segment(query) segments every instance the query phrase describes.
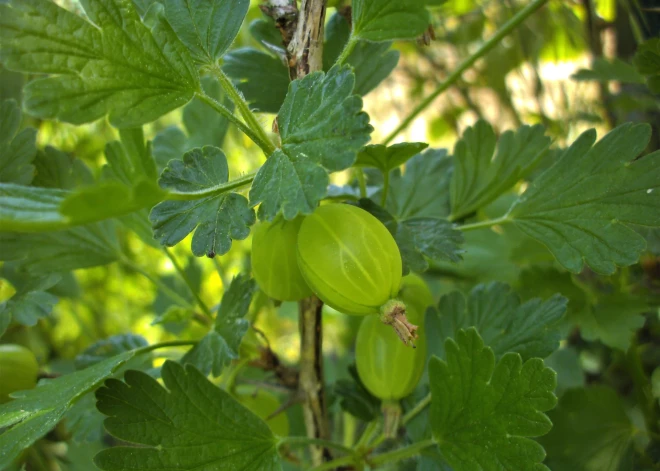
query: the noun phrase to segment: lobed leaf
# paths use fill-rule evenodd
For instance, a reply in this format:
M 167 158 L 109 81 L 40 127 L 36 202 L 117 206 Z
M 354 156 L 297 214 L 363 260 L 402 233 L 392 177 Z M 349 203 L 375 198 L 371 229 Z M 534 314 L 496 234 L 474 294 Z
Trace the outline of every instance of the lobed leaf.
M 246 15 L 250 4 L 249 0 L 165 0 L 165 16 L 180 40 L 186 45 L 195 60 L 203 64 L 214 65 L 223 55 L 231 45 L 238 33 Z
M 568 299 L 556 294 L 544 302 L 539 297 L 521 304 L 519 297 L 504 283 L 495 282 L 487 284 L 480 284 L 473 288 L 467 300 L 458 290 L 443 296 L 439 302 L 436 310 L 428 311 L 426 322 L 428 344 L 440 358 L 445 358 L 444 343 L 446 339 L 455 338 L 461 330 L 473 327 L 478 330 L 485 344 L 499 357 L 511 352 L 517 353 L 525 360 L 536 357 L 545 358 L 558 348 L 561 339 L 560 320 L 566 311 Z
M 534 358 L 523 363 L 520 354 L 506 353 L 496 364 L 493 350 L 485 346 L 476 330 L 472 328 L 466 331 L 460 330 L 455 339 L 445 341 L 446 361 L 433 356 L 428 366 L 432 397 L 430 416 L 433 435 L 443 455 L 454 471 L 459 471 L 515 469 L 521 471 L 539 471 L 548 469 L 541 463 L 546 456 L 542 446 L 530 438 L 545 435 L 553 425 L 544 413 L 554 407 L 557 399 L 552 392 L 555 387 L 555 374 L 551 369 L 544 367 L 542 359 Z
M 225 155 L 220 149 L 209 146 L 202 148 L 196 148 L 186 153 L 181 160 L 172 160 L 164 170 L 159 181 L 161 187 L 180 195 L 194 195 L 198 197 L 203 194 L 207 196 L 191 200 L 172 200 L 161 202 L 153 208 L 149 217 L 154 231 L 154 237 L 166 246 L 174 246 L 195 229 L 192 241 L 192 253 L 197 256 L 206 255 L 211 258 L 218 254 L 222 255 L 229 250 L 233 239 L 240 240 L 245 239 L 249 233 L 249 228 L 255 221 L 254 211 L 249 207 L 247 199 L 241 195 L 223 190 L 223 185 L 227 183 L 229 174 Z
M 467 128 L 462 137 L 456 144 L 454 152 L 454 170 L 451 181 L 451 220 L 460 219 L 490 203 L 531 172 L 543 157 L 550 144 L 550 138 L 544 136 L 544 128 L 540 125 L 532 126 L 523 126 L 514 132 L 510 131 L 504 132 L 498 141 L 492 128 L 486 121 L 480 120 L 472 127 Z
M 111 123 L 118 127 L 132 127 L 153 121 L 166 113 L 187 103 L 200 88 L 198 75 L 188 52 L 168 23 L 160 15 L 154 19 L 155 25 L 150 30 L 141 20 L 132 1 L 112 0 L 81 0 L 89 20 L 68 11 L 49 0 L 25 0 L 20 2 L 0 5 L 0 61 L 11 70 L 50 75 L 30 82 L 25 89 L 25 106 L 29 113 L 42 118 L 55 118 L 75 124 L 87 123 L 108 115 Z
M 39 319 L 46 317 L 51 313 L 54 306 L 58 301 L 57 296 L 46 291 L 60 281 L 60 277 L 57 274 L 44 277 L 38 277 L 30 280 L 24 285 L 17 289 L 16 293 L 5 302 L 0 303 L 0 337 L 12 320 L 26 326 L 34 326 Z
M 426 0 L 408 0 L 404 2 L 397 0 L 354 0 L 352 14 L 353 28 L 353 36 L 360 39 L 377 42 L 404 39 L 414 39 L 422 34 L 428 27 L 430 23 L 429 15 L 425 7 Z
M 628 417 L 625 406 L 615 391 L 604 386 L 596 386 L 569 390 L 563 395 L 556 409 L 548 414 L 553 423 L 553 430 L 540 440 L 548 454 L 548 465 L 555 471 L 581 470 L 586 471 L 617 471 L 623 469 L 632 469 L 632 464 L 628 458 L 633 438 L 638 431 Z
M 328 73 L 315 72 L 292 82 L 278 116 L 278 125 L 282 143 L 281 149 L 273 153 L 257 173 L 250 192 L 250 204 L 254 206 L 261 203 L 258 214 L 260 219 L 271 220 L 281 211 L 287 220 L 293 219 L 299 214 L 310 214 L 327 192 L 328 172 L 342 170 L 352 165 L 360 148 L 368 141 L 372 128 L 368 123 L 368 115 L 361 111 L 363 101 L 357 96 L 352 94 L 355 79 L 349 67 L 333 67 Z
M 652 38 L 639 45 L 633 61 L 639 73 L 646 77 L 646 81 L 649 88 L 653 93 L 660 93 L 660 38 Z
M 248 329 L 249 323 L 244 317 L 247 313 L 251 301 L 256 289 L 255 281 L 244 275 L 238 275 L 232 282 L 223 296 L 222 301 L 219 307 L 214 329 L 210 332 L 182 358 L 182 363 L 191 363 L 205 375 L 219 376 L 226 365 L 238 357 L 238 350 L 242 339 Z
M 571 272 L 578 273 L 582 270 L 585 262 L 597 273 L 612 274 L 618 266 L 627 266 L 636 262 L 646 246 L 644 238 L 628 225 L 660 227 L 660 151 L 636 160 L 646 146 L 650 136 L 650 126 L 643 124 L 625 124 L 616 128 L 594 145 L 596 134 L 593 130 L 585 132 L 565 151 L 555 163 L 531 184 L 527 190 L 514 204 L 506 217 L 525 233 L 546 245 L 560 264 Z
M 226 392 L 214 385 L 189 364 L 186 368 L 167 360 L 162 369 L 163 386 L 146 374 L 136 371 L 127 371 L 124 382 L 112 379 L 106 381 L 105 386 L 97 391 L 97 408 L 108 417 L 105 421 L 105 429 L 120 440 L 141 445 L 137 447 L 120 446 L 101 451 L 95 458 L 95 464 L 104 471 L 155 470 L 170 469 L 208 471 L 216 469 L 257 469 L 265 471 L 281 470 L 281 466 L 276 447 L 277 442 L 267 424 L 235 400 Z
M 381 172 L 386 173 L 400 166 L 429 146 L 425 143 L 409 143 L 405 142 L 388 146 L 378 144 L 365 146 L 358 154 L 355 166 L 362 167 L 371 167 L 378 168 Z
M 14 393 L 15 399 L 6 404 L 0 405 L 0 428 L 8 427 L 0 436 L 0 469 L 6 469 L 23 450 L 48 433 L 61 419 L 68 410 L 84 395 L 95 388 L 118 368 L 129 360 L 137 353 L 133 350 L 122 353 L 83 370 L 68 374 L 46 382 L 31 390 Z
M 35 171 L 33 161 L 36 155 L 36 129 L 28 128 L 19 131 L 21 120 L 21 110 L 14 100 L 5 100 L 0 103 L 0 183 L 13 183 L 23 185 L 31 184 Z

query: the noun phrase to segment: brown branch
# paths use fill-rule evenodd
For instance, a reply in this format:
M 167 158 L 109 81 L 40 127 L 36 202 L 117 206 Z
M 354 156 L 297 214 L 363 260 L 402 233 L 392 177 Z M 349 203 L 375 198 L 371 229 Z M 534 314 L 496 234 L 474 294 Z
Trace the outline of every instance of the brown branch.
M 308 438 L 330 439 L 324 384 L 322 341 L 322 311 L 323 303 L 315 295 L 299 301 L 299 322 L 301 341 L 300 373 L 299 380 L 299 391 L 303 398 L 303 407 L 304 417 Z M 311 449 L 313 463 L 318 464 L 332 458 L 328 449 L 314 446 Z
M 322 70 L 323 62 L 323 37 L 326 7 L 325 0 L 303 0 L 298 15 L 298 21 L 295 34 L 288 46 L 288 51 L 295 67 L 296 71 L 295 77 L 299 78 L 315 71 Z
M 315 295 L 299 301 L 299 325 L 301 341 L 300 352 L 300 365 L 298 378 L 298 390 L 303 402 L 304 417 L 308 438 L 330 439 L 323 373 L 322 332 L 322 303 Z M 323 47 L 326 0 L 302 0 L 299 10 L 295 10 L 296 0 L 269 0 L 261 9 L 274 19 L 282 35 L 284 44 L 287 50 L 290 79 L 301 78 L 312 72 L 322 70 Z M 332 458 L 329 451 L 324 447 L 310 446 L 313 463 L 316 465 Z M 278 126 L 275 120 L 274 129 Z

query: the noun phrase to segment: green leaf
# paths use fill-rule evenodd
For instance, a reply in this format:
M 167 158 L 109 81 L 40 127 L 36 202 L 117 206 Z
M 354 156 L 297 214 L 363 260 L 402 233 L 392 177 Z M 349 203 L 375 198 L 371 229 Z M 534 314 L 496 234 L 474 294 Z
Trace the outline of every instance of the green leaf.
M 9 427 L 0 436 L 0 469 L 5 469 L 21 452 L 50 431 L 61 419 L 68 410 L 85 394 L 95 388 L 118 368 L 129 360 L 135 355 L 137 351 L 129 351 L 103 361 L 89 368 L 62 376 L 56 379 L 47 381 L 34 389 L 13 394 L 16 399 L 0 406 L 0 428 Z
M 145 143 L 143 129 L 139 128 L 125 128 L 120 130 L 121 142 L 114 141 L 107 144 L 105 150 L 107 164 L 102 169 L 102 181 L 98 184 L 84 187 L 72 193 L 61 204 L 60 211 L 72 225 L 98 221 L 128 214 L 153 206 L 164 199 L 166 193 L 160 189 L 156 182 L 157 174 L 156 164 L 151 154 L 151 146 Z M 112 205 L 105 204 L 110 200 Z
M 634 160 L 646 147 L 650 136 L 650 126 L 625 124 L 615 129 L 594 145 L 596 134 L 593 130 L 583 133 L 561 156 L 552 166 L 536 179 L 512 207 L 507 218 L 525 233 L 546 245 L 560 264 L 571 272 L 578 273 L 582 270 L 585 262 L 597 273 L 612 274 L 618 266 L 627 266 L 636 262 L 645 248 L 645 239 L 632 229 L 629 224 L 660 227 L 660 152 Z
M 19 132 L 21 121 L 21 110 L 13 99 L 0 102 L 0 183 L 14 183 L 24 185 L 30 184 L 33 178 L 35 169 L 32 163 L 36 155 L 36 130 L 30 127 Z
M 203 64 L 214 65 L 229 48 L 237 35 L 247 13 L 250 4 L 249 0 L 165 0 L 165 16 L 181 41 L 187 46 L 195 60 Z
M 102 441 L 103 435 L 103 415 L 97 411 L 94 396 L 90 394 L 84 394 L 68 411 L 64 417 L 67 429 L 71 436 L 72 442 L 80 444 L 89 444 Z
M 4 332 L 6 326 L 8 326 L 12 319 L 20 324 L 28 326 L 34 326 L 39 319 L 46 317 L 50 314 L 54 306 L 58 301 L 57 297 L 45 291 L 60 282 L 60 277 L 56 275 L 50 275 L 50 276 L 31 279 L 24 285 L 20 287 L 10 299 L 0 304 L 0 337 Z
M 557 350 L 544 360 L 546 366 L 557 372 L 557 385 L 555 393 L 558 397 L 562 396 L 564 392 L 571 389 L 584 387 L 586 379 L 585 374 L 580 363 L 579 352 L 573 347 L 565 347 Z
M 426 0 L 408 0 L 404 2 L 397 0 L 354 0 L 352 14 L 353 28 L 353 37 L 374 42 L 404 39 L 414 39 L 423 33 L 428 27 L 430 23 L 429 15 L 425 8 Z
M 258 112 L 277 113 L 285 100 L 290 81 L 287 66 L 278 58 L 253 48 L 242 48 L 230 51 L 223 60 L 222 70 L 232 79 L 249 104 L 251 109 Z
M 602 58 L 597 58 L 593 61 L 591 69 L 580 69 L 570 77 L 577 81 L 597 81 L 601 82 L 616 81 L 624 83 L 643 83 L 645 78 L 636 71 L 635 67 L 617 58 L 610 60 Z
M 404 219 L 420 217 L 446 218 L 449 214 L 449 186 L 453 168 L 453 162 L 444 149 L 429 149 L 423 153 L 413 157 L 405 163 L 405 173 L 394 171 L 391 177 L 387 205 L 387 209 L 398 217 Z
M 355 166 L 362 167 L 372 167 L 377 168 L 384 173 L 386 173 L 400 166 L 417 154 L 426 148 L 428 143 L 401 143 L 388 146 L 378 144 L 365 146 L 358 154 Z
M 375 43 L 367 41 L 358 41 L 355 47 L 344 62 L 352 66 L 356 77 L 354 93 L 364 96 L 372 90 L 386 78 L 395 68 L 399 59 L 399 51 L 391 50 L 391 42 L 383 42 Z M 323 60 L 324 70 L 329 70 L 338 58 L 350 37 L 351 26 L 345 17 L 339 13 L 335 13 L 325 26 L 325 41 L 323 53 Z
M 650 309 L 649 302 L 638 295 L 620 293 L 601 294 L 596 304 L 576 313 L 570 320 L 580 327 L 581 336 L 590 341 L 599 340 L 611 347 L 626 351 L 630 345 L 636 331 L 644 325 L 645 319 L 642 314 Z
M 26 0 L 9 5 L 0 5 L 0 59 L 6 67 L 12 70 L 49 75 L 29 83 L 25 89 L 25 106 L 29 113 L 42 118 L 54 118 L 75 124 L 87 123 L 108 115 L 111 123 L 118 127 L 131 127 L 150 122 L 188 102 L 200 88 L 198 75 L 187 51 L 167 22 L 159 15 L 152 30 L 146 27 L 136 11 L 133 2 L 116 0 L 81 0 L 89 20 L 68 11 L 47 0 Z
M 639 45 L 633 61 L 639 73 L 646 77 L 647 84 L 650 90 L 654 93 L 660 93 L 660 38 L 652 38 Z
M 481 284 L 472 289 L 467 300 L 458 290 L 441 297 L 436 310 L 428 313 L 426 325 L 429 345 L 435 345 L 433 353 L 443 359 L 446 355 L 442 345 L 445 339 L 455 338 L 462 329 L 474 327 L 478 330 L 485 344 L 490 347 L 498 358 L 509 352 L 515 352 L 525 360 L 536 357 L 545 358 L 558 348 L 561 338 L 559 321 L 567 309 L 567 299 L 556 294 L 544 302 L 539 297 L 521 304 L 519 297 L 504 283 L 495 282 L 487 284 Z
M 638 292 L 630 292 L 631 287 L 624 287 L 617 281 L 600 279 L 599 284 L 602 289 L 591 287 L 572 274 L 548 268 L 533 267 L 521 273 L 521 293 L 531 296 L 548 295 L 559 292 L 569 300 L 566 319 L 570 326 L 579 326 L 583 338 L 591 341 L 598 340 L 611 347 L 626 351 L 635 332 L 644 325 L 645 320 L 642 314 L 650 309 L 649 302 Z
M 69 190 L 84 185 L 91 185 L 95 183 L 90 169 L 79 159 L 74 158 L 59 150 L 48 145 L 43 151 L 39 151 L 34 162 L 36 174 L 32 182 L 33 186 L 48 188 L 55 188 Z
M 192 253 L 197 256 L 206 255 L 211 258 L 218 254 L 222 255 L 229 251 L 233 239 L 242 240 L 248 236 L 250 227 L 255 221 L 254 211 L 249 207 L 247 199 L 241 195 L 228 191 L 225 186 L 229 176 L 226 158 L 223 152 L 218 148 L 207 146 L 201 149 L 197 148 L 187 152 L 181 160 L 171 160 L 158 181 L 162 188 L 180 195 L 208 195 L 198 199 L 180 201 L 174 200 L 161 202 L 152 209 L 150 217 L 155 236 L 163 245 L 172 246 L 177 244 L 196 228 L 192 241 Z
M 281 211 L 287 220 L 294 219 L 299 213 L 306 214 L 312 213 L 321 199 L 326 195 L 329 178 L 324 168 L 303 156 L 293 160 L 278 148 L 260 169 L 250 190 L 249 197 L 252 205 L 260 203 L 259 212 L 260 219 L 272 220 Z
M 315 72 L 292 82 L 278 116 L 278 125 L 282 143 L 281 150 L 276 151 L 258 171 L 250 191 L 250 204 L 254 206 L 261 203 L 258 213 L 260 219 L 271 220 L 281 211 L 288 221 L 300 214 L 310 214 L 327 191 L 328 173 L 345 169 L 354 163 L 357 153 L 370 138 L 371 127 L 368 123 L 368 115 L 362 111 L 362 100 L 352 93 L 355 79 L 349 67 L 333 67 L 328 73 Z
M 549 414 L 554 425 L 552 431 L 540 440 L 547 452 L 549 465 L 553 471 L 618 471 L 627 454 L 636 430 L 628 417 L 624 406 L 616 391 L 603 386 L 597 386 L 584 389 L 575 389 L 567 391 L 562 397 L 556 409 Z
M 251 301 L 256 289 L 255 281 L 244 275 L 238 275 L 232 282 L 223 296 L 218 312 L 214 329 L 210 332 L 182 358 L 182 363 L 191 363 L 205 375 L 212 374 L 216 377 L 220 375 L 225 366 L 234 359 L 238 358 L 238 350 L 242 339 L 248 329 L 249 323 L 244 317 L 247 313 Z
M 409 271 L 422 272 L 429 268 L 428 259 L 436 261 L 448 260 L 454 262 L 460 261 L 462 251 L 459 246 L 463 241 L 463 234 L 455 228 L 453 224 L 444 219 L 424 217 L 415 217 L 407 219 L 399 219 L 369 199 L 360 199 L 359 206 L 372 214 L 384 224 L 393 236 L 399 248 L 402 257 L 404 274 Z
M 229 127 L 229 121 L 200 99 L 196 97 L 183 108 L 182 119 L 185 132 L 174 126 L 169 127 L 158 133 L 153 140 L 153 155 L 161 172 L 170 160 L 181 159 L 184 153 L 189 151 L 196 147 L 203 147 L 209 145 L 221 148 Z M 222 90 L 217 80 L 210 77 L 202 77 L 202 84 L 205 94 L 223 104 L 229 109 L 233 109 L 233 103 Z
M 109 221 L 78 227 L 63 231 L 45 233 L 23 234 L 13 232 L 5 233 L 0 233 L 0 261 L 17 260 L 24 269 L 33 274 L 46 273 L 59 273 L 82 268 L 87 268 L 111 263 L 117 260 L 121 251 L 115 236 L 115 226 Z
M 206 103 L 197 98 L 195 98 L 183 108 L 182 121 L 188 136 L 186 151 L 190 150 L 195 147 L 202 147 L 207 145 L 211 145 L 220 148 L 222 147 L 227 132 L 229 128 L 229 121 Z M 203 77 L 202 84 L 205 93 L 212 98 L 225 105 L 228 109 L 232 110 L 234 106 L 232 101 L 225 94 L 217 80 L 210 77 Z M 175 158 L 179 158 L 184 154 L 182 152 Z
M 278 114 L 278 127 L 284 153 L 291 157 L 303 155 L 331 171 L 345 170 L 354 163 L 357 153 L 369 140 L 373 129 L 369 124 L 369 117 L 362 109 L 362 100 L 353 93 L 355 78 L 350 67 L 334 67 L 326 73 L 315 72 L 291 83 L 285 100 Z
M 451 203 L 452 209 L 451 220 L 460 219 L 493 201 L 530 173 L 543 157 L 550 144 L 550 138 L 544 136 L 544 128 L 540 125 L 532 126 L 523 126 L 516 131 L 505 131 L 498 141 L 492 127 L 486 121 L 480 120 L 472 127 L 467 128 L 462 137 L 456 144 L 454 152 L 454 171 L 451 182 Z
M 29 232 L 55 230 L 68 226 L 66 218 L 59 211 L 60 206 L 69 193 L 58 189 L 30 187 L 7 183 L 0 183 L 0 227 L 5 231 Z
M 266 423 L 232 398 L 230 394 L 215 386 L 189 364 L 186 368 L 168 360 L 162 368 L 164 387 L 148 375 L 135 371 L 127 371 L 124 382 L 110 379 L 96 394 L 98 410 L 109 416 L 105 421 L 105 429 L 120 440 L 143 445 L 139 447 L 117 447 L 101 451 L 95 458 L 95 464 L 104 471 L 155 470 L 171 469 L 186 470 L 238 469 L 269 471 L 281 470 L 281 466 L 276 447 L 277 441 Z
M 428 365 L 432 396 L 431 411 L 431 426 L 434 437 L 443 455 L 454 471 L 458 471 L 514 469 L 518 471 L 533 471 L 548 470 L 541 464 L 545 456 L 543 448 L 536 442 L 528 437 L 542 436 L 550 431 L 552 424 L 544 412 L 554 408 L 557 399 L 552 392 L 555 386 L 555 374 L 551 369 L 544 367 L 542 360 L 535 358 L 523 362 L 519 354 L 507 353 L 496 363 L 493 351 L 486 347 L 475 329 L 459 331 L 455 340 L 449 338 L 445 343 L 447 361 L 433 357 Z
M 101 362 L 107 359 L 128 351 L 135 350 L 147 346 L 148 342 L 142 336 L 135 334 L 120 334 L 96 342 L 86 349 L 75 358 L 75 365 L 78 370 L 83 369 Z

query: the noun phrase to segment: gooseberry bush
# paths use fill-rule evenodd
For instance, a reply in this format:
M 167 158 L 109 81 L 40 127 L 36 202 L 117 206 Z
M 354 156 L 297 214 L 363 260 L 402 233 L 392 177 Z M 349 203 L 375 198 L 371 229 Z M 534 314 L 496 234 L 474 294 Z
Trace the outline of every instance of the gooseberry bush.
M 650 145 L 651 125 L 626 122 L 599 136 L 592 128 L 563 143 L 554 142 L 542 124 L 524 125 L 499 133 L 483 118 L 463 130 L 451 150 L 396 140 L 431 103 L 526 22 L 553 13 L 563 3 L 534 0 L 518 6 L 423 97 L 393 131 L 378 143 L 361 99 L 394 72 L 402 48 L 433 39 L 432 23 L 443 0 L 355 0 L 348 2 L 269 0 L 250 10 L 250 0 L 0 0 L 0 63 L 26 81 L 15 98 L 0 103 L 0 257 L 3 276 L 13 287 L 0 306 L 0 470 L 357 470 L 376 469 L 480 471 L 657 470 L 660 454 L 658 339 L 657 230 L 660 225 L 660 154 Z M 106 293 L 126 316 L 144 306 L 141 284 L 131 292 L 132 275 L 143 277 L 158 288 L 146 330 L 105 335 L 102 321 L 58 354 L 44 343 L 43 331 L 80 329 L 75 319 L 96 309 L 76 280 L 88 275 L 88 290 Z M 630 80 L 657 106 L 660 42 L 655 38 L 641 45 L 633 63 L 613 62 L 578 74 L 575 80 Z M 53 129 L 64 124 L 100 134 L 104 148 L 101 164 L 61 151 Z M 286 343 L 296 354 L 285 357 L 275 344 L 279 324 L 292 324 L 292 305 L 299 311 Z M 348 326 L 349 349 L 334 348 L 339 339 L 323 335 L 331 319 Z M 237 270 L 228 271 L 225 261 L 245 239 L 251 242 Z M 217 269 L 215 290 L 201 277 L 203 263 Z M 166 257 L 171 273 L 163 276 L 152 256 Z

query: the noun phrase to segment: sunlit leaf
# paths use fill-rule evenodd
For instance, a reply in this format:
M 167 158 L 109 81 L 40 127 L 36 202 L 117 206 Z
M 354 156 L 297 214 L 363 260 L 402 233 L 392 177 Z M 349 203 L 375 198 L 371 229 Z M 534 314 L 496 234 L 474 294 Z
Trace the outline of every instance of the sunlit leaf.
M 89 20 L 62 8 L 48 0 L 26 0 L 8 5 L 0 5 L 0 60 L 9 69 L 26 72 L 50 75 L 30 82 L 25 89 L 25 107 L 30 113 L 43 118 L 55 118 L 76 124 L 93 121 L 108 114 L 111 123 L 119 127 L 130 127 L 150 122 L 188 102 L 200 88 L 198 76 L 187 50 L 164 19 L 157 15 L 155 25 L 151 30 L 142 22 L 132 2 L 116 0 L 81 0 Z

